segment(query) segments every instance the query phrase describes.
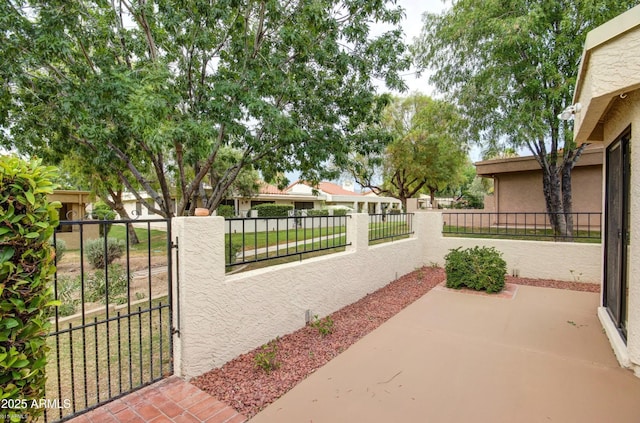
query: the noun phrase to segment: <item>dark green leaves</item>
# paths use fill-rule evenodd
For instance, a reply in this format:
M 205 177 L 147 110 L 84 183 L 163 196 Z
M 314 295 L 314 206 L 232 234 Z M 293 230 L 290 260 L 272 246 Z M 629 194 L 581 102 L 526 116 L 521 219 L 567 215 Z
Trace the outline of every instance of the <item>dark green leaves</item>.
M 52 250 L 49 241 L 58 222 L 57 205 L 47 202 L 47 194 L 53 191 L 51 179 L 55 177 L 55 168 L 41 166 L 40 161 L 25 162 L 13 156 L 1 156 L 0 161 L 0 282 L 0 398 L 25 401 L 37 400 L 44 397 L 45 379 L 44 369 L 47 349 L 45 340 L 48 330 L 52 293 L 46 282 L 55 272 Z M 23 409 L 3 409 L 5 413 L 29 414 L 36 419 L 43 410 L 27 408 Z
M 169 199 L 178 196 L 178 213 L 187 213 L 186 204 L 203 200 L 214 209 L 241 174 L 233 164 L 220 172 L 222 149 L 232 148 L 242 159 L 237 163 L 240 169 L 256 169 L 269 176 L 299 168 L 307 180 L 327 176 L 327 162 L 342 163 L 351 151 L 366 149 L 371 133 L 365 129 L 381 116 L 371 78 L 384 79 L 392 89 L 404 86 L 399 74 L 409 63 L 398 27 L 374 38 L 369 33 L 373 21 L 397 26 L 403 11 L 382 1 L 327 0 L 171 1 L 164 0 L 120 2 L 32 1 L 28 7 L 18 0 L 10 0 L 0 8 L 0 22 L 18 22 L 14 30 L 0 33 L 9 49 L 0 51 L 1 63 L 14 64 L 0 70 L 9 92 L 0 92 L 0 99 L 10 98 L 14 101 L 0 101 L 0 132 L 5 144 L 58 161 L 70 154 L 83 158 L 84 174 L 100 173 L 152 199 L 166 216 L 173 214 Z

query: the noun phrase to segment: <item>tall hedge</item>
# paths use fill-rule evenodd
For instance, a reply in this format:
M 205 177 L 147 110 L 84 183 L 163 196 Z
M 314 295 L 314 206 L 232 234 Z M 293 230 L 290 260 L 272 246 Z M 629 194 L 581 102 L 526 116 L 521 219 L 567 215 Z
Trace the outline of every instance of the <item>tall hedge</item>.
M 42 166 L 39 160 L 25 161 L 12 156 L 1 156 L 0 161 L 0 397 L 8 407 L 1 410 L 5 421 L 32 421 L 42 414 L 43 409 L 37 407 L 37 400 L 44 398 L 46 381 L 45 374 L 46 355 L 48 350 L 46 339 L 50 326 L 48 319 L 54 305 L 50 282 L 55 272 L 54 259 L 55 251 L 50 241 L 59 220 L 56 208 L 61 207 L 59 203 L 49 203 L 47 194 L 52 193 L 54 186 L 52 180 L 56 173 L 55 168 Z
M 294 207 L 291 205 L 275 204 L 265 203 L 253 207 L 253 209 L 258 210 L 258 217 L 286 217 L 289 215 L 289 211 L 293 210 Z

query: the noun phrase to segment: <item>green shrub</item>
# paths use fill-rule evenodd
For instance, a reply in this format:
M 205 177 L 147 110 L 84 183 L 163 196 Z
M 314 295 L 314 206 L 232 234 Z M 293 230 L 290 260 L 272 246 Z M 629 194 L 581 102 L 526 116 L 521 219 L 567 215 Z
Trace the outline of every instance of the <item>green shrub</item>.
M 328 316 L 323 319 L 319 319 L 318 315 L 314 315 L 314 319 L 308 324 L 317 330 L 322 337 L 325 337 L 333 332 L 334 322 L 330 316 Z
M 58 306 L 58 314 L 61 316 L 69 316 L 75 313 L 80 300 L 73 295 L 80 290 L 81 281 L 79 277 L 60 276 L 57 281 L 57 299 L 61 302 Z
M 456 209 L 484 209 L 484 201 L 483 196 L 473 194 L 467 191 L 457 200 L 453 204 L 452 202 L 451 208 Z
M 307 216 L 327 216 L 329 215 L 329 211 L 326 209 L 309 209 L 305 212 L 307 212 Z
M 343 216 L 347 215 L 348 211 L 347 209 L 334 209 L 333 211 L 333 215 L 336 216 Z
M 84 245 L 85 252 L 88 262 L 95 268 L 105 267 L 105 252 L 106 254 L 106 264 L 108 265 L 118 258 L 122 256 L 125 250 L 125 245 L 123 241 L 115 238 L 107 238 L 106 249 L 105 246 L 104 239 L 96 239 L 87 241 Z
M 110 303 L 121 304 L 126 302 L 127 298 L 126 294 L 129 281 L 127 277 L 126 271 L 120 264 L 114 264 L 107 267 L 108 281 L 108 300 L 107 297 L 107 278 L 104 269 L 99 269 L 92 273 L 85 276 L 85 297 L 88 301 L 93 302 Z
M 235 216 L 235 209 L 233 206 L 229 205 L 219 205 L 216 211 L 217 216 L 219 216 L 227 218 L 231 218 Z
M 445 256 L 446 284 L 447 287 L 457 289 L 464 287 L 476 290 L 485 290 L 490 293 L 499 292 L 504 288 L 506 269 L 506 263 L 502 258 L 501 253 L 494 248 L 482 247 L 476 247 L 463 250 L 461 248 L 453 249 Z
M 272 204 L 261 204 L 251 208 L 258 211 L 258 217 L 288 217 L 290 211 L 294 208 L 292 205 Z
M 112 221 L 116 218 L 116 214 L 109 206 L 102 202 L 99 202 L 94 205 L 92 213 L 92 218 L 98 220 Z M 99 225 L 99 236 L 102 237 L 109 234 L 110 229 L 112 225 L 111 223 L 105 223 Z
M 277 345 L 275 341 L 271 341 L 267 344 L 262 346 L 262 351 L 256 354 L 254 358 L 254 362 L 256 366 L 264 370 L 268 374 L 272 371 L 278 369 L 281 364 L 277 359 Z
M 42 414 L 43 408 L 31 408 L 32 401 L 44 399 L 46 378 L 45 371 L 48 348 L 46 338 L 50 328 L 49 318 L 56 303 L 53 299 L 51 284 L 55 270 L 53 248 L 49 242 L 59 221 L 58 210 L 60 203 L 48 201 L 47 194 L 52 194 L 54 186 L 52 182 L 57 172 L 55 168 L 42 166 L 40 160 L 25 161 L 12 156 L 0 156 L 0 223 L 0 290 L 0 398 L 8 404 L 18 404 L 0 409 L 7 422 L 9 415 L 18 416 L 22 415 L 24 421 L 36 421 Z M 27 404 L 23 409 L 20 404 Z
M 55 242 L 55 246 L 56 262 L 60 262 L 61 261 L 63 256 L 67 249 L 67 247 L 66 242 L 62 239 L 56 239 Z

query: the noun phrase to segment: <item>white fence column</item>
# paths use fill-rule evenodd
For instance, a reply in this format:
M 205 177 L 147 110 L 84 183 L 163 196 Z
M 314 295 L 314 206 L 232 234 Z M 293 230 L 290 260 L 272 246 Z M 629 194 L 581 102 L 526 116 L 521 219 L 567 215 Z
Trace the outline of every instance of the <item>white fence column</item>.
M 192 376 L 200 374 L 215 367 L 211 354 L 212 346 L 216 336 L 214 312 L 219 305 L 211 298 L 214 285 L 224 283 L 225 273 L 224 241 L 225 237 L 224 217 L 179 217 L 172 219 L 172 231 L 173 241 L 178 247 L 174 257 L 173 284 L 174 305 L 173 310 L 174 327 L 179 331 L 174 335 L 174 373 L 179 376 Z
M 365 213 L 352 213 L 354 214 L 349 214 L 346 220 L 346 224 L 347 242 L 351 242 L 351 245 L 347 247 L 347 251 L 356 251 L 368 248 L 368 237 L 369 215 Z

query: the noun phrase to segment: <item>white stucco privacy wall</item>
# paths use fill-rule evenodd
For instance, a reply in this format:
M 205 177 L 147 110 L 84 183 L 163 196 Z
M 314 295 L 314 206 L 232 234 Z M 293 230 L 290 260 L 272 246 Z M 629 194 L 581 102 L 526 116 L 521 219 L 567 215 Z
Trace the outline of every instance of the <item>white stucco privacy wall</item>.
M 172 237 L 178 246 L 174 274 L 174 297 L 178 305 L 174 310 L 174 324 L 179 331 L 174 337 L 174 367 L 177 375 L 190 378 L 222 365 L 228 361 L 275 338 L 292 332 L 304 326 L 307 310 L 322 317 L 354 302 L 397 278 L 422 266 L 437 263 L 444 266 L 444 257 L 451 248 L 479 245 L 494 246 L 503 252 L 509 269 L 518 268 L 521 276 L 567 280 L 574 280 L 577 271 L 581 281 L 597 281 L 600 274 L 600 245 L 442 237 L 442 214 L 438 212 L 423 212 L 414 214 L 413 223 L 415 234 L 412 238 L 368 246 L 369 215 L 353 214 L 347 221 L 347 238 L 352 244 L 343 252 L 232 275 L 225 275 L 224 250 L 225 221 L 220 217 L 186 217 L 172 219 Z
M 172 233 L 177 237 L 179 260 L 174 294 L 179 304 L 175 311 L 180 313 L 180 319 L 175 317 L 179 332 L 174 341 L 175 370 L 178 375 L 189 378 L 224 364 L 228 361 L 277 337 L 294 331 L 304 326 L 307 309 L 317 316 L 325 316 L 384 286 L 398 277 L 424 265 L 424 238 L 415 237 L 368 247 L 369 215 L 356 214 L 347 220 L 347 239 L 353 244 L 344 252 L 227 276 L 224 261 L 224 218 L 216 217 L 174 219 Z M 419 220 L 414 222 L 414 231 L 424 233 L 424 228 Z
M 506 262 L 508 274 L 529 278 L 548 279 L 579 282 L 600 283 L 602 276 L 602 249 L 601 244 L 594 244 L 544 241 L 524 241 L 501 239 L 483 239 L 479 238 L 447 237 L 442 236 L 441 231 L 443 224 L 442 213 L 426 212 L 427 220 L 424 224 L 431 240 L 428 244 L 426 252 L 428 262 L 444 266 L 444 256 L 452 249 L 462 247 L 463 249 L 478 246 L 494 247 L 503 254 L 503 258 Z

